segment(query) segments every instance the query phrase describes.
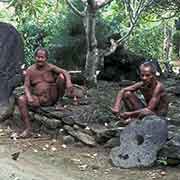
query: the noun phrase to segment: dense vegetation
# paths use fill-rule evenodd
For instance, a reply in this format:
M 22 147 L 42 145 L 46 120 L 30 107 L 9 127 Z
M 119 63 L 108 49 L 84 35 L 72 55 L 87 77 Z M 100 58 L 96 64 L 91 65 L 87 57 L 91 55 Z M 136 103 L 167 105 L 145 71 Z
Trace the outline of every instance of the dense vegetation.
M 4 9 L 0 11 L 0 21 L 10 22 L 10 23 L 14 24 L 21 33 L 25 44 L 25 58 L 27 65 L 33 64 L 33 59 L 32 57 L 34 49 L 40 44 L 52 50 L 51 57 L 51 61 L 59 61 L 57 53 L 53 54 L 55 48 L 62 47 L 72 47 L 71 51 L 71 55 L 69 54 L 68 58 L 71 64 L 75 66 L 79 64 L 82 59 L 85 60 L 86 51 L 81 48 L 84 47 L 85 38 L 82 19 L 74 14 L 69 8 L 65 0 L 25 0 L 27 1 L 19 0 L 12 0 L 7 2 Z M 125 44 L 128 48 L 137 53 L 164 61 L 164 51 L 165 29 L 168 28 L 171 30 L 172 34 L 171 34 L 174 52 L 171 55 L 171 60 L 177 60 L 179 57 L 180 30 L 175 27 L 175 20 L 178 20 L 180 5 L 178 0 L 168 1 L 170 0 L 156 0 L 154 5 L 143 13 L 140 17 L 130 37 L 126 40 Z M 114 33 L 120 33 L 121 35 L 126 32 L 129 26 L 129 20 L 127 14 L 127 9 L 125 9 L 121 0 L 114 0 L 98 11 L 96 19 L 96 36 L 100 46 L 104 39 Z M 75 0 L 74 3 L 78 9 L 82 9 L 82 3 L 86 1 Z M 80 50 L 83 55 L 83 57 L 79 55 Z

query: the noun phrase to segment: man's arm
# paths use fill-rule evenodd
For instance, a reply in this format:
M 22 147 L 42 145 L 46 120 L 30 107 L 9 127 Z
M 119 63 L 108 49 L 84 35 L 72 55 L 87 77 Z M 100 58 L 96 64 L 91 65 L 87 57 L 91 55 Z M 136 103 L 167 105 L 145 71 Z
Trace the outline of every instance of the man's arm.
M 29 102 L 30 101 L 32 100 L 31 88 L 30 79 L 30 73 L 27 69 L 25 76 L 24 87 L 25 94 Z
M 146 107 L 141 109 L 130 112 L 126 112 L 121 114 L 121 118 L 122 117 L 125 119 L 132 117 L 139 117 L 141 115 L 153 114 L 155 109 L 159 103 L 161 95 L 164 90 L 164 89 L 160 83 L 158 83 L 154 91 L 153 92 L 152 96 L 149 102 Z
M 152 111 L 154 111 L 159 103 L 160 101 L 161 96 L 164 91 L 164 88 L 161 83 L 158 83 L 152 95 L 152 97 L 149 102 L 147 106 L 148 109 Z
M 132 92 L 139 90 L 140 88 L 143 84 L 143 82 L 138 82 L 133 85 L 126 87 L 119 91 L 116 97 L 114 105 L 112 109 L 111 109 L 113 113 L 118 113 L 120 111 L 121 107 L 122 98 L 123 98 L 125 92 L 129 91 Z
M 58 74 L 62 73 L 64 76 L 66 80 L 66 88 L 71 88 L 73 86 L 71 81 L 71 77 L 69 73 L 67 72 L 69 71 L 67 71 L 52 64 L 50 64 L 50 66 L 53 72 L 57 73 Z

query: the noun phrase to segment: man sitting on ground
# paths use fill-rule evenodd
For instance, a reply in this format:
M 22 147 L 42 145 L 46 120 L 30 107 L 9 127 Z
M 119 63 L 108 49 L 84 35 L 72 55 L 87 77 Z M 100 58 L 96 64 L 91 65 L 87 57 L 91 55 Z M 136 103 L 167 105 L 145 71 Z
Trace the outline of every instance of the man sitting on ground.
M 65 89 L 67 89 L 67 93 L 69 96 L 73 96 L 73 87 L 69 73 L 65 70 L 47 62 L 48 56 L 48 51 L 44 48 L 40 48 L 42 47 L 36 49 L 34 55 L 36 62 L 26 70 L 25 76 L 24 87 L 25 95 L 20 96 L 18 99 L 18 107 L 20 112 L 21 118 L 24 121 L 25 125 L 25 130 L 17 137 L 24 138 L 29 137 L 32 133 L 32 129 L 29 117 L 28 111 L 28 107 L 37 108 L 41 106 L 49 106 L 53 105 L 58 101 L 59 97 L 63 97 L 64 93 L 65 93 Z
M 152 63 L 148 62 L 144 63 L 140 66 L 140 77 L 141 81 L 136 83 L 133 85 L 124 88 L 118 92 L 113 108 L 111 108 L 112 112 L 125 120 L 125 124 L 130 122 L 135 118 L 141 118 L 147 115 L 151 115 L 154 114 L 158 116 L 166 116 L 168 111 L 168 102 L 167 97 L 164 86 L 161 82 L 157 80 L 156 75 L 156 69 Z M 138 91 L 138 90 L 142 93 L 145 102 L 139 99 L 137 95 L 134 93 Z M 124 102 L 125 106 L 128 110 L 127 112 L 121 113 L 120 112 L 122 104 L 122 100 Z

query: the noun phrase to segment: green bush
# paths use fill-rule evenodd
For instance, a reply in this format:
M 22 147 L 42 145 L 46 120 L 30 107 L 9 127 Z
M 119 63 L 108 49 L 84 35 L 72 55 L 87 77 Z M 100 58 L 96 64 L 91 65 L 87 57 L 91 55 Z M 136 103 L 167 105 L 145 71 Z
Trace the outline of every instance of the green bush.
M 163 27 L 160 25 L 156 25 L 158 26 L 151 27 L 137 28 L 137 29 L 133 34 L 130 39 L 128 44 L 130 49 L 136 53 L 139 54 L 146 56 L 144 57 L 149 57 L 159 59 L 161 59 L 163 52 L 163 38 L 164 36 L 163 31 Z

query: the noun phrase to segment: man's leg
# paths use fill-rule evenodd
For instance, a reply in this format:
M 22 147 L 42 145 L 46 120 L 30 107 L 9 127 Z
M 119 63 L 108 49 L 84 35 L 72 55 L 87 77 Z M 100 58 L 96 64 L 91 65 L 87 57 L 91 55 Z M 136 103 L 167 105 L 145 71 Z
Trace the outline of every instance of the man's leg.
M 55 101 L 57 102 L 58 100 L 61 101 L 63 96 L 64 96 L 65 92 L 66 85 L 66 81 L 64 76 L 61 72 L 57 78 L 56 82 L 57 96 Z M 60 104 L 59 103 L 56 107 L 56 109 L 62 111 L 60 110 L 64 110 L 64 107 Z
M 124 102 L 126 107 L 129 110 L 127 111 L 132 111 L 140 109 L 145 107 L 145 104 L 133 93 L 129 91 L 125 93 L 123 99 Z M 137 118 L 141 118 L 140 119 L 148 115 L 154 115 L 155 113 L 150 110 L 144 110 L 146 111 L 141 111 L 143 112 L 139 114 Z M 125 123 L 128 124 L 134 119 L 129 118 L 125 120 Z
M 19 136 L 24 138 L 30 136 L 31 134 L 32 128 L 29 117 L 28 108 L 28 102 L 26 96 L 22 95 L 24 96 L 20 96 L 18 99 L 18 106 L 22 121 L 25 123 L 25 129 Z
M 128 91 L 124 93 L 123 100 L 127 109 L 129 110 L 127 111 L 132 111 L 140 109 L 145 107 L 144 103 L 133 93 L 129 91 Z
M 57 85 L 58 97 L 61 98 L 64 96 L 65 92 L 66 85 L 66 81 L 64 76 L 61 72 L 61 74 L 59 74 L 58 78 L 57 76 L 56 85 Z

